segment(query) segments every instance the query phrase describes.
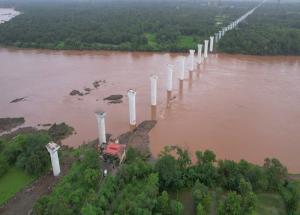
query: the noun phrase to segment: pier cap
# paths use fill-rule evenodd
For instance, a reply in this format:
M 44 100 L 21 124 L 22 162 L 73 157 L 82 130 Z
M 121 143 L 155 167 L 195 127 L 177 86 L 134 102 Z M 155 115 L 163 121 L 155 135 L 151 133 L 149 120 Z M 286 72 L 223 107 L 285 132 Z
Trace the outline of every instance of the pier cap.
M 47 149 L 49 153 L 53 153 L 57 151 L 60 147 L 59 145 L 53 142 L 49 142 L 46 146 Z

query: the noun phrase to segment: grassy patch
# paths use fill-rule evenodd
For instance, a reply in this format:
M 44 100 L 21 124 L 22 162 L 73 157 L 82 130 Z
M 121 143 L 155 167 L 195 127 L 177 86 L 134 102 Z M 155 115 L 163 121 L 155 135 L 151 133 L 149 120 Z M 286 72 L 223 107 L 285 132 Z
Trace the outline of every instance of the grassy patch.
M 178 47 L 183 48 L 194 48 L 196 44 L 193 37 L 191 36 L 180 36 L 178 40 Z
M 158 45 L 156 41 L 156 37 L 155 34 L 151 33 L 146 33 L 145 36 L 146 37 L 148 41 L 148 45 L 151 47 L 155 48 L 159 46 Z
M 280 195 L 279 194 L 271 193 L 259 193 L 261 194 L 257 194 L 257 208 L 256 210 L 257 214 L 272 215 L 284 215 L 286 214 L 284 204 L 282 199 Z
M 14 167 L 9 169 L 7 173 L 0 178 L 0 205 L 1 205 L 16 194 L 19 191 L 27 185 L 31 183 L 35 178 L 34 177 L 27 174 L 23 171 Z

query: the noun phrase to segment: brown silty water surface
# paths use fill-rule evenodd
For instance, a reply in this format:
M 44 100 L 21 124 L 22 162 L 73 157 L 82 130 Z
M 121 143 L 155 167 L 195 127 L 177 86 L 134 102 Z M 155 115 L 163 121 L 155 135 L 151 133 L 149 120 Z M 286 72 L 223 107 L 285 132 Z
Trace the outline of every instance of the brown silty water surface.
M 243 158 L 253 162 L 261 164 L 265 157 L 278 157 L 293 172 L 300 172 L 300 108 L 300 57 L 266 57 L 231 55 L 218 54 L 209 56 L 208 60 L 192 73 L 186 72 L 186 78 L 182 84 L 181 91 L 177 75 L 174 79 L 174 89 L 167 103 L 166 84 L 167 64 L 171 63 L 177 65 L 180 54 L 158 53 L 147 53 L 79 51 L 51 51 L 3 49 L 0 50 L 0 117 L 8 117 L 23 116 L 26 120 L 26 126 L 34 126 L 45 123 L 66 122 L 75 128 L 77 133 L 63 142 L 70 146 L 77 146 L 86 141 L 97 138 L 97 124 L 94 112 L 98 110 L 103 110 L 107 113 L 106 120 L 107 132 L 116 136 L 128 130 L 128 111 L 127 90 L 133 87 L 137 92 L 137 119 L 139 123 L 156 115 L 158 122 L 156 126 L 150 133 L 152 152 L 156 155 L 167 145 L 178 145 L 188 148 L 192 154 L 196 150 L 210 149 L 215 151 L 218 158 L 222 158 L 238 160 Z M 150 108 L 150 82 L 149 78 L 151 74 L 159 75 L 158 88 L 158 105 L 156 111 Z M 106 80 L 106 83 L 101 83 L 99 88 L 92 90 L 89 95 L 81 96 L 70 96 L 69 93 L 74 89 L 82 91 L 86 87 L 92 88 L 94 80 Z M 125 96 L 122 104 L 109 104 L 102 99 L 112 94 L 121 94 Z M 9 103 L 12 99 L 26 97 L 25 101 L 14 103 Z

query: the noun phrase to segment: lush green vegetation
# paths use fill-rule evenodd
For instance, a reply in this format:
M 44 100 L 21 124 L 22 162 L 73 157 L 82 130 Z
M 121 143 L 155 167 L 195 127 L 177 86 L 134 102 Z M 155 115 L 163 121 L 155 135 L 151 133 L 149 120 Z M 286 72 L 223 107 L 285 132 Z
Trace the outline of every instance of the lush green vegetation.
M 286 3 L 282 4 L 270 3 L 267 2 L 261 7 L 256 10 L 253 14 L 248 17 L 246 21 L 242 22 L 237 29 L 230 31 L 223 37 L 218 45 L 220 51 L 232 53 L 237 53 L 259 55 L 300 55 L 300 3 Z
M 48 131 L 46 130 L 37 131 L 26 134 L 20 134 L 8 140 L 0 140 L 0 205 L 2 204 L 35 179 L 43 174 L 50 169 L 50 158 L 45 146 L 50 140 L 54 140 L 58 141 L 72 133 L 73 129 L 64 123 L 59 124 L 53 124 Z
M 2 147 L 0 156 L 1 172 L 3 176 L 10 166 L 15 166 L 23 170 L 29 174 L 38 176 L 43 173 L 48 169 L 49 165 L 49 158 L 47 150 L 45 150 L 45 146 L 50 140 L 49 135 L 45 132 L 39 132 L 35 134 L 31 134 L 19 135 L 11 140 L 7 142 L 1 142 Z
M 16 193 L 24 187 L 32 182 L 35 178 L 35 177 L 26 173 L 22 170 L 12 166 L 4 176 L 0 177 L 0 205 L 1 205 L 6 202 L 9 198 L 13 197 Z
M 285 211 L 285 207 L 282 199 L 280 195 L 275 193 L 260 193 L 258 194 L 257 195 L 257 209 L 256 207 L 257 214 L 272 215 L 277 215 L 286 214 Z
M 46 131 L 29 134 L 19 135 L 12 139 L 8 141 L 0 140 L 0 205 L 4 203 L 16 193 L 46 171 L 49 170 L 50 165 L 50 161 L 48 153 L 46 149 L 45 150 L 45 145 L 49 142 L 50 138 Z
M 190 1 L 184 2 L 177 1 L 159 2 L 103 2 L 99 1 L 79 2 L 75 2 L 71 1 L 62 3 L 49 1 L 41 3 L 36 2 L 32 3 L 20 2 L 16 5 L 16 9 L 22 11 L 23 14 L 0 26 L 0 44 L 8 46 L 56 49 L 98 49 L 121 50 L 176 51 L 183 51 L 191 48 L 195 48 L 198 43 L 212 34 L 248 10 L 256 4 L 254 3 L 224 2 L 220 7 L 216 6 L 207 6 L 207 3 Z
M 82 146 L 78 151 L 77 159 L 70 171 L 55 188 L 52 193 L 41 198 L 34 207 L 34 214 L 43 214 L 47 215 L 58 214 L 157 214 L 183 214 L 184 206 L 172 193 L 187 189 L 191 191 L 194 214 L 201 215 L 209 214 L 214 210 L 219 214 L 234 214 L 238 215 L 253 214 L 286 214 L 296 214 L 297 206 L 299 199 L 299 188 L 295 182 L 288 180 L 287 170 L 277 159 L 266 159 L 262 167 L 244 161 L 236 162 L 228 160 L 217 161 L 214 153 L 210 151 L 196 152 L 197 162 L 193 165 L 188 151 L 175 147 L 166 147 L 155 163 L 151 163 L 138 155 L 133 149 L 129 149 L 129 153 L 125 164 L 121 166 L 116 175 L 110 174 L 106 177 L 103 177 L 97 151 L 87 146 Z M 270 201 L 279 204 L 274 206 Z

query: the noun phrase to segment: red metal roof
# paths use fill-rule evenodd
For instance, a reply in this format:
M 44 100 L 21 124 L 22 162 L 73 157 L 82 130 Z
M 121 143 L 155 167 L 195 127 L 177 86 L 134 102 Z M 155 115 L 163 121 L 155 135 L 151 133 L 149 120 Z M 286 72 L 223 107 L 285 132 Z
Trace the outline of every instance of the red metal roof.
M 126 146 L 122 144 L 119 144 L 110 142 L 109 144 L 108 142 L 108 144 L 104 150 L 104 154 L 107 154 L 121 158 L 122 155 L 124 151 Z

